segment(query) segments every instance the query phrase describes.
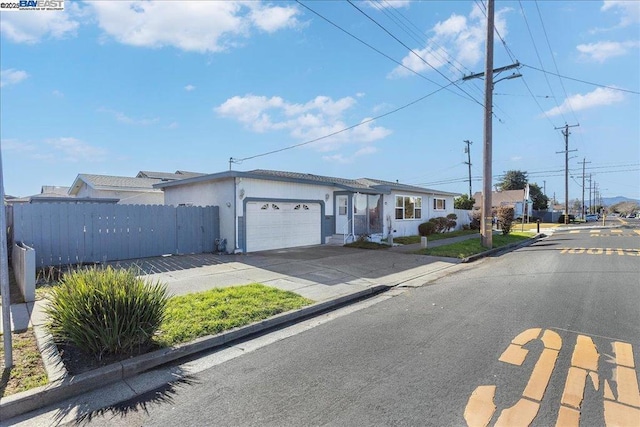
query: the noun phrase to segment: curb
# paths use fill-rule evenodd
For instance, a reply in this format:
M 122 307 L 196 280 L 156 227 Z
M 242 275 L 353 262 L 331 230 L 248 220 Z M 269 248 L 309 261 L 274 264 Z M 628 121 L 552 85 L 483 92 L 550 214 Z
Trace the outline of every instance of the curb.
M 47 367 L 47 373 L 53 381 L 46 385 L 0 398 L 0 420 L 6 420 L 55 403 L 130 377 L 164 364 L 207 350 L 227 344 L 233 341 L 305 318 L 353 301 L 378 294 L 393 288 L 393 286 L 375 285 L 366 289 L 328 301 L 321 302 L 293 311 L 283 313 L 255 323 L 210 336 L 202 337 L 190 342 L 152 352 L 76 375 L 68 375 L 64 369 L 58 355 L 52 354 L 55 347 L 47 336 L 41 330 L 37 335 L 38 347 L 44 354 L 49 354 L 55 368 L 50 372 L 51 365 Z
M 509 251 L 523 247 L 528 246 L 540 239 L 546 237 L 545 233 L 540 233 L 522 242 L 512 243 L 508 245 L 496 248 L 491 249 L 487 251 L 477 254 L 475 254 L 461 260 L 461 263 L 467 263 L 472 262 L 485 257 L 501 252 L 505 252 Z

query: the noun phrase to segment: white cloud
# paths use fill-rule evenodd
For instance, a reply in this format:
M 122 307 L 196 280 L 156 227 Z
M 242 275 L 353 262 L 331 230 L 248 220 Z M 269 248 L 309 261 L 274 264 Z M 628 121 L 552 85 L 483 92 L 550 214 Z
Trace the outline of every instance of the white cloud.
M 621 92 L 606 88 L 597 88 L 592 92 L 582 95 L 580 94 L 574 95 L 566 99 L 561 105 L 546 112 L 546 115 L 551 116 L 559 115 L 570 112 L 571 110 L 578 111 L 600 106 L 609 105 L 620 102 L 624 99 L 624 95 Z
M 64 93 L 58 90 L 53 90 L 52 93 L 52 95 L 59 98 L 63 98 L 64 97 Z
M 410 0 L 388 0 L 383 2 L 375 1 L 367 1 L 366 4 L 370 7 L 377 9 L 392 9 L 405 8 L 409 6 L 411 2 Z
M 0 70 L 0 88 L 8 85 L 15 84 L 19 83 L 24 80 L 29 76 L 25 71 L 21 70 L 11 69 Z
M 56 39 L 60 39 L 69 36 L 74 36 L 80 24 L 76 17 L 83 13 L 76 3 L 66 2 L 65 7 L 65 11 L 48 12 L 42 13 L 8 12 L 0 14 L 0 33 L 13 42 L 33 44 L 37 43 L 44 38 L 50 37 Z
M 260 3 L 246 3 L 251 8 L 250 17 L 252 23 L 258 28 L 268 33 L 272 33 L 284 28 L 292 28 L 298 25 L 298 22 L 296 18 L 298 11 L 295 7 L 284 7 L 268 5 Z
M 347 143 L 367 143 L 381 139 L 389 135 L 391 131 L 383 127 L 373 125 L 371 121 L 343 132 L 339 132 L 349 126 L 344 122 L 343 117 L 356 103 L 355 99 L 351 97 L 346 97 L 336 100 L 326 96 L 319 96 L 303 104 L 290 103 L 279 97 L 268 98 L 263 96 L 247 95 L 243 97 L 235 96 L 214 109 L 219 116 L 235 119 L 251 130 L 260 133 L 275 131 L 286 131 L 294 138 L 302 141 L 322 139 L 309 145 L 322 152 L 335 150 L 341 145 Z M 334 133 L 331 137 L 323 138 Z
M 600 42 L 587 44 L 581 44 L 576 47 L 579 52 L 581 52 L 583 57 L 601 63 L 610 58 L 613 57 L 626 55 L 632 49 L 640 47 L 640 41 L 613 42 L 609 41 L 604 41 Z
M 252 29 L 271 32 L 297 25 L 296 15 L 300 12 L 294 7 L 273 6 L 260 3 L 231 1 L 185 1 L 175 2 L 125 1 L 109 2 L 89 2 L 94 10 L 100 27 L 106 35 L 124 44 L 142 47 L 159 48 L 169 46 L 186 51 L 203 52 L 220 52 L 238 44 L 238 40 L 249 35 Z
M 418 56 L 410 51 L 401 62 L 406 68 L 399 66 L 392 70 L 388 77 L 393 78 L 408 76 L 413 74 L 408 68 L 419 73 L 434 68 L 439 69 L 451 62 L 470 67 L 477 65 L 484 56 L 484 49 L 486 34 L 486 19 L 484 14 L 478 6 L 474 5 L 468 17 L 454 14 L 447 19 L 436 24 L 431 30 L 433 35 L 423 48 L 413 50 Z M 508 33 L 505 16 L 511 9 L 505 8 L 498 11 L 495 15 L 495 26 L 502 37 L 506 38 Z
M 166 127 L 169 129 L 177 129 L 179 126 L 178 122 L 175 122 L 175 121 L 171 123 Z
M 185 86 L 184 89 L 189 92 L 194 90 L 197 88 L 193 85 L 189 84 Z
M 52 147 L 57 151 L 64 156 L 63 160 L 71 162 L 98 162 L 106 160 L 107 151 L 103 148 L 92 146 L 82 141 L 72 137 L 61 137 L 57 138 L 45 140 L 46 144 Z
M 159 123 L 160 119 L 158 118 L 133 118 L 129 116 L 122 112 L 105 108 L 101 108 L 97 111 L 112 114 L 116 120 L 122 123 L 133 125 L 137 125 L 146 126 L 155 124 Z
M 2 148 L 3 150 L 19 152 L 34 152 L 38 148 L 34 144 L 21 141 L 14 139 L 2 139 L 1 142 Z
M 601 9 L 603 12 L 612 11 L 620 17 L 618 25 L 619 28 L 626 27 L 630 25 L 640 23 L 640 2 L 636 1 L 605 0 Z

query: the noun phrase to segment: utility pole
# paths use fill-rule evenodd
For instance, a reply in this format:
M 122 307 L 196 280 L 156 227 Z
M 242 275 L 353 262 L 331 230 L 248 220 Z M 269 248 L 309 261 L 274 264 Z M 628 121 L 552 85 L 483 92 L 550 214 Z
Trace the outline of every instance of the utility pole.
M 470 200 L 472 197 L 472 193 L 471 166 L 470 149 L 470 145 L 474 142 L 467 140 L 462 141 L 466 143 L 465 151 L 468 155 L 468 161 L 463 163 L 468 164 L 469 191 L 469 196 Z
M 592 205 L 593 207 L 592 201 L 592 197 L 591 199 L 592 193 L 592 176 L 590 173 L 589 178 L 589 213 L 593 213 L 592 210 Z
M 570 127 L 576 127 L 580 124 L 572 125 L 565 124 L 565 127 L 555 128 L 556 130 L 560 129 L 564 129 L 562 132 L 565 138 L 565 150 L 562 152 L 556 152 L 556 154 L 563 153 L 565 154 L 565 208 L 564 223 L 567 224 L 569 223 L 569 202 L 568 179 L 568 162 L 569 158 L 568 155 L 570 151 L 568 148 L 569 138 L 570 133 L 569 130 Z M 573 151 L 578 151 L 576 150 L 570 150 Z
M 586 211 L 585 206 L 585 195 L 584 197 L 585 189 L 585 165 L 590 163 L 592 162 L 586 162 L 586 158 L 583 158 L 583 162 L 578 162 L 581 163 L 583 167 L 582 178 L 582 211 L 581 216 L 584 220 Z
M 546 195 L 546 180 L 543 180 L 543 195 L 547 196 Z
M 1 150 L 0 148 L 0 287 L 2 308 L 3 344 L 5 364 L 4 365 L 5 369 L 9 369 L 13 367 L 12 339 L 10 305 L 10 289 L 8 269 L 7 233 L 4 185 Z

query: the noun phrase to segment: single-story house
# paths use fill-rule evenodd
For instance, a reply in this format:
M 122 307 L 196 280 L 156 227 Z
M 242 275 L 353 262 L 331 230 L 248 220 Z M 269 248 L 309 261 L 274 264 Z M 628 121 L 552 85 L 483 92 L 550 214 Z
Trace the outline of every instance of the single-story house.
M 164 195 L 162 190 L 153 187 L 155 183 L 173 181 L 205 175 L 194 172 L 178 171 L 174 173 L 141 171 L 134 177 L 129 177 L 87 174 L 79 174 L 68 191 L 68 196 L 79 198 L 106 199 L 117 199 L 117 204 L 164 204 Z
M 227 251 L 248 252 L 328 243 L 329 239 L 352 240 L 362 235 L 368 235 L 374 241 L 379 241 L 391 234 L 395 236 L 418 235 L 418 225 L 433 217 L 445 216 L 454 212 L 454 198 L 459 194 L 368 178 L 350 179 L 322 176 L 304 173 L 266 170 L 243 171 L 228 171 L 174 181 L 156 183 L 153 188 L 164 190 L 165 205 L 220 206 L 220 236 L 227 240 Z
M 493 191 L 491 196 L 492 204 L 492 210 L 497 210 L 498 207 L 503 206 L 509 206 L 514 208 L 514 218 L 522 218 L 524 210 L 523 206 L 526 202 L 527 210 L 527 217 L 532 217 L 533 203 L 531 197 L 525 200 L 525 189 L 520 189 L 518 190 Z M 481 210 L 483 201 L 482 192 L 476 192 L 473 197 L 475 201 L 473 210 Z

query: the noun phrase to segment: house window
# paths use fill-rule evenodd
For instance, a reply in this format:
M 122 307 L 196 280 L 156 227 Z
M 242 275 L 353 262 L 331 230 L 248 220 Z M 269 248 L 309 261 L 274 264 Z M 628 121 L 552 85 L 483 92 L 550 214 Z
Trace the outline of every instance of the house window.
M 338 209 L 338 214 L 341 215 L 347 215 L 348 203 L 348 199 L 345 197 L 341 197 L 343 198 L 338 198 L 338 204 L 339 202 Z
M 446 201 L 445 199 L 435 198 L 433 200 L 433 209 L 436 210 L 446 210 Z
M 400 196 L 396 196 L 395 213 L 395 218 L 399 220 L 408 219 L 422 219 L 422 197 L 412 196 L 402 196 L 398 195 Z

